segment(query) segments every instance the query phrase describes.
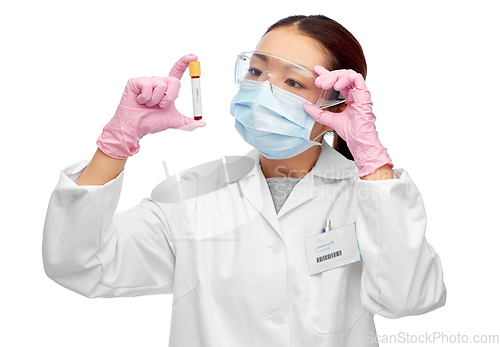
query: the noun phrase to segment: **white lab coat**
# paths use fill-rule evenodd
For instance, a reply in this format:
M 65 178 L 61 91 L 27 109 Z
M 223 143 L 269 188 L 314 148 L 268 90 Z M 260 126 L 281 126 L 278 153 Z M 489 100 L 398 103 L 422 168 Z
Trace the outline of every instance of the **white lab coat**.
M 446 294 L 440 258 L 425 238 L 426 216 L 421 195 L 407 172 L 400 168 L 396 180 L 366 181 L 357 178 L 357 167 L 323 141 L 321 154 L 314 168 L 298 182 L 277 216 L 265 178 L 260 168 L 259 154 L 255 149 L 246 155 L 257 163 L 248 174 L 239 180 L 239 188 L 234 184 L 199 197 L 176 203 L 165 203 L 146 198 L 138 205 L 125 212 L 115 214 L 124 174 L 102 186 L 78 186 L 75 182 L 89 161 L 79 162 L 64 169 L 50 200 L 44 231 L 43 257 L 46 274 L 62 286 L 91 298 L 174 293 L 169 347 L 225 347 L 346 346 L 351 347 L 376 346 L 373 314 L 391 318 L 426 313 L 445 304 Z M 362 260 L 311 276 L 308 271 L 304 239 L 320 233 L 326 219 L 331 220 L 333 228 L 355 223 Z M 195 180 L 187 180 L 184 188 L 197 184 Z

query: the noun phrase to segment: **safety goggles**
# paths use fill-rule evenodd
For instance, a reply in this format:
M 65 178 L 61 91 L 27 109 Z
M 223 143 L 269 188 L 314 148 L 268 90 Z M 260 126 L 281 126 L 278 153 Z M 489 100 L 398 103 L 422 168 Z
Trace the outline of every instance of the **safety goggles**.
M 247 90 L 251 90 L 259 88 L 269 88 L 277 98 L 286 98 L 287 93 L 291 93 L 301 98 L 293 98 L 296 103 L 303 105 L 309 103 L 323 109 L 343 103 L 345 100 L 339 92 L 333 89 L 327 91 L 315 86 L 315 80 L 318 75 L 304 66 L 286 59 L 266 53 L 257 51 L 251 52 L 244 52 L 238 55 L 235 68 L 235 83 L 240 89 Z

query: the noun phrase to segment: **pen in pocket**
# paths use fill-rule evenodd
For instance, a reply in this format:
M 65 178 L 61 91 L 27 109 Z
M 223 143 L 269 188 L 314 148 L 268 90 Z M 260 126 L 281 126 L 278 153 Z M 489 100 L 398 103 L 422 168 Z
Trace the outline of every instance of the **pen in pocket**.
M 323 233 L 327 232 L 331 230 L 331 222 L 330 220 L 326 220 L 326 224 L 325 228 L 322 229 L 322 233 Z

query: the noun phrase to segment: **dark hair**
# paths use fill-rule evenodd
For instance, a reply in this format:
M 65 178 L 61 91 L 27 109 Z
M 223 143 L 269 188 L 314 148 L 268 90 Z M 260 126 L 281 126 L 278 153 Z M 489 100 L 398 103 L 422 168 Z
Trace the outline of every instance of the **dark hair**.
M 356 39 L 350 32 L 337 22 L 323 15 L 313 15 L 309 16 L 299 15 L 295 15 L 280 20 L 268 28 L 264 35 L 274 29 L 282 27 L 291 27 L 299 31 L 300 33 L 313 39 L 320 43 L 328 57 L 329 61 L 325 67 L 329 70 L 346 69 L 351 69 L 359 73 L 366 79 L 367 71 L 367 66 L 362 47 Z M 353 157 L 349 150 L 345 141 L 336 134 L 335 135 L 333 146 L 336 150 L 347 158 L 353 161 Z

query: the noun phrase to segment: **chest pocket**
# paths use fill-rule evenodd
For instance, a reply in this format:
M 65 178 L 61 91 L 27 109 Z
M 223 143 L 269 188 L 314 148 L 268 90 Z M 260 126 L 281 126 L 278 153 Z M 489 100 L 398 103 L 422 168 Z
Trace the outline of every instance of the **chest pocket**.
M 359 261 L 354 263 L 309 276 L 308 281 L 308 298 L 307 319 L 309 324 L 315 329 L 317 333 L 337 333 L 351 328 L 362 315 L 363 311 L 360 294 L 361 276 L 363 262 Z

